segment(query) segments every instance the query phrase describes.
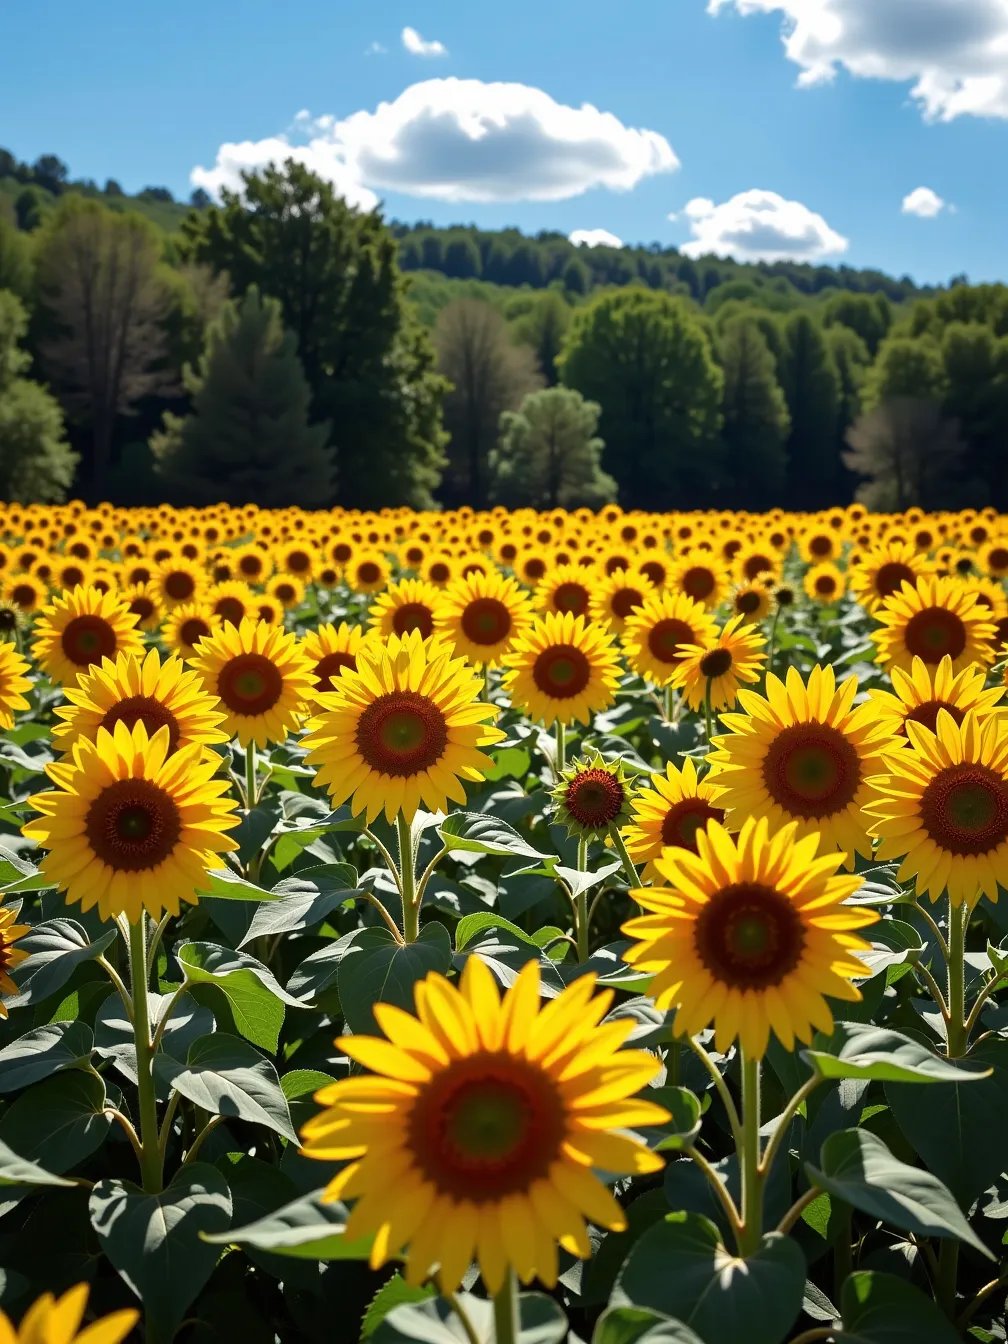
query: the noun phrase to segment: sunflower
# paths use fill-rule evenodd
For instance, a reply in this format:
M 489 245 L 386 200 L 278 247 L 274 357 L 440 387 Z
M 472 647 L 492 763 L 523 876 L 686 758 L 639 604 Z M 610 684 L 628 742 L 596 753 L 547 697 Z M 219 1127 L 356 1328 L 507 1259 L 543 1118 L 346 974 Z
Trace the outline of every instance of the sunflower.
M 26 623 L 24 615 L 16 605 L 0 597 L 0 641 L 16 640 L 20 631 L 24 628 Z
M 296 727 L 313 690 L 312 661 L 294 635 L 260 621 L 246 619 L 237 627 L 224 625 L 201 642 L 192 659 L 194 671 L 202 678 L 207 690 L 219 697 L 225 715 L 224 728 L 244 749 L 251 742 L 264 749 L 270 741 L 282 743 Z
M 454 580 L 443 592 L 443 597 L 435 612 L 435 629 L 453 642 L 457 652 L 477 667 L 497 666 L 516 640 L 526 635 L 532 625 L 533 617 L 531 599 L 514 578 L 494 572 L 488 575 L 476 574 Z
M 45 767 L 57 788 L 31 797 L 30 803 L 41 816 L 22 827 L 23 834 L 48 851 L 40 866 L 45 878 L 65 892 L 68 904 L 80 903 L 85 912 L 97 904 L 102 920 L 125 913 L 132 924 L 138 921 L 145 907 L 155 920 L 165 912 L 178 916 L 180 900 L 196 904 L 198 887 L 221 853 L 238 847 L 224 832 L 238 824 L 234 802 L 225 797 L 229 781 L 212 777 L 220 761 L 197 742 L 170 755 L 170 730 L 166 723 L 149 739 L 142 719 L 130 729 L 120 720 L 111 731 L 100 727 L 94 741 L 79 738 L 68 760 Z
M 537 545 L 532 545 L 521 548 L 512 561 L 512 568 L 517 578 L 530 588 L 536 588 L 546 575 L 548 568 L 548 561 L 542 549 Z
M 366 594 L 378 593 L 388 585 L 391 571 L 386 557 L 377 551 L 358 551 L 347 564 L 344 573 L 345 580 L 353 591 Z
M 900 541 L 884 541 L 861 556 L 858 566 L 850 568 L 849 577 L 851 592 L 869 613 L 874 613 L 885 600 L 899 593 L 904 583 L 915 584 L 918 578 L 928 573 L 930 567 L 926 559 L 913 544 Z
M 357 669 L 357 654 L 364 640 L 375 636 L 359 625 L 351 626 L 342 621 L 338 628 L 332 624 L 324 624 L 314 629 L 307 630 L 300 645 L 310 662 L 314 696 L 332 691 L 344 668 Z
M 287 543 L 277 548 L 274 553 L 278 570 L 292 576 L 304 584 L 309 584 L 322 563 L 318 548 L 302 540 Z
M 273 561 L 268 552 L 258 545 L 250 544 L 239 548 L 232 553 L 233 576 L 237 577 L 254 586 L 263 586 L 274 571 Z
M 162 636 L 167 647 L 186 661 L 191 661 L 196 653 L 201 640 L 209 639 L 221 626 L 221 621 L 206 604 L 200 603 L 176 607 L 166 619 Z
M 162 623 L 163 611 L 152 589 L 147 584 L 139 583 L 129 585 L 120 591 L 120 596 L 126 603 L 131 613 L 136 617 L 138 629 L 147 632 L 157 630 Z
M 999 580 L 1008 577 L 1008 538 L 1000 534 L 980 549 L 978 558 L 981 569 L 991 578 Z
M 339 1039 L 337 1047 L 371 1072 L 326 1086 L 315 1098 L 326 1109 L 307 1123 L 302 1132 L 306 1156 L 348 1162 L 327 1187 L 325 1199 L 356 1199 L 345 1233 L 351 1240 L 374 1234 L 371 1265 L 402 1256 L 407 1283 L 419 1284 L 435 1272 L 442 1293 L 454 1292 L 474 1257 L 490 1294 L 500 1290 L 510 1264 L 525 1284 L 536 1278 L 552 1289 L 558 1276 L 556 1242 L 571 1254 L 587 1259 L 592 1249 L 585 1222 L 618 1231 L 627 1227 L 624 1211 L 594 1172 L 645 1174 L 660 1170 L 663 1159 L 625 1131 L 631 1126 L 660 1124 L 668 1117 L 661 1107 L 634 1095 L 656 1075 L 660 1062 L 650 1053 L 620 1049 L 633 1028 L 631 1020 L 598 1026 L 613 999 L 611 990 L 593 996 L 595 977 L 588 973 L 541 1007 L 539 964 L 528 961 L 502 1000 L 491 972 L 477 956 L 468 957 L 458 987 L 433 972 L 414 986 L 415 1016 L 387 1003 L 375 1004 L 374 1015 L 384 1037 L 356 1035 Z
M 622 832 L 628 852 L 635 863 L 645 863 L 642 875 L 644 882 L 658 882 L 660 878 L 654 862 L 668 846 L 696 851 L 696 834 L 709 820 L 724 821 L 725 811 L 713 803 L 714 790 L 707 779 L 699 780 L 693 758 L 685 757 L 681 772 L 671 761 L 666 765 L 666 775 L 654 774 L 650 778 L 651 787 L 640 790 L 632 800 L 632 814 Z
M 781 562 L 778 550 L 769 542 L 756 541 L 744 546 L 737 554 L 734 561 L 734 568 L 740 582 L 751 583 L 761 579 L 765 582 L 771 582 L 779 575 Z
M 32 683 L 29 677 L 30 665 L 16 650 L 12 643 L 0 641 L 0 730 L 9 730 L 14 724 L 14 711 L 30 709 L 29 702 L 22 693 L 31 689 Z
M 267 585 L 267 593 L 270 598 L 280 603 L 285 611 L 295 610 L 304 601 L 305 591 L 304 585 L 301 580 L 290 574 L 282 573 L 271 578 Z
M 608 575 L 592 575 L 592 591 L 588 614 L 592 621 L 621 635 L 626 627 L 626 622 L 656 590 L 643 574 L 629 569 L 617 569 Z
M 628 820 L 632 789 L 628 781 L 623 762 L 619 759 L 607 762 L 598 751 L 591 751 L 561 773 L 559 781 L 551 794 L 556 806 L 555 821 L 567 826 L 568 833 L 585 839 L 608 835 L 610 826 L 620 827 Z
M 307 764 L 317 768 L 316 784 L 327 788 L 336 807 L 350 798 L 354 816 L 365 810 L 368 824 L 383 810 L 391 823 L 400 812 L 410 822 L 422 802 L 429 812 L 448 811 L 449 801 L 466 802 L 462 780 L 482 782 L 493 761 L 480 750 L 501 740 L 505 734 L 488 723 L 499 711 L 479 698 L 483 679 L 441 639 L 424 641 L 416 629 L 406 635 L 363 641 L 357 652 L 357 667 L 343 670 L 330 693 L 315 696 L 322 704 L 310 721 L 303 745 L 308 749 Z
M 119 653 L 140 654 L 144 646 L 136 627 L 137 619 L 121 596 L 109 593 L 103 594 L 92 588 L 79 588 L 60 596 L 43 608 L 36 624 L 32 652 L 36 661 L 54 682 L 73 685 L 80 673 L 108 658 L 115 658 Z
M 238 626 L 245 617 L 255 616 L 257 609 L 257 599 L 250 586 L 242 580 L 233 579 L 223 581 L 212 586 L 204 597 L 204 605 L 224 623 Z
M 597 576 L 590 570 L 573 564 L 564 564 L 551 569 L 542 580 L 534 593 L 533 602 L 537 611 L 544 612 L 570 613 L 576 616 L 587 616 L 594 589 L 598 582 Z
M 628 619 L 623 636 L 623 648 L 630 666 L 639 675 L 658 686 L 669 686 L 683 656 L 683 645 L 705 645 L 716 637 L 716 624 L 703 605 L 684 594 L 668 591 L 651 595 Z
M 867 809 L 874 819 L 870 832 L 881 841 L 877 854 L 881 861 L 903 859 L 896 880 L 916 879 L 916 891 L 937 900 L 946 888 L 953 906 L 966 902 L 972 909 L 983 893 L 996 902 L 999 884 L 1008 887 L 1008 726 L 999 715 L 981 720 L 972 709 L 959 724 L 946 709 L 938 712 L 935 732 L 913 720 L 906 724 L 909 743 L 886 755 L 883 774 L 871 780 L 877 795 Z
M 966 579 L 965 584 L 968 591 L 975 593 L 980 607 L 985 608 L 991 620 L 999 621 L 1008 615 L 1008 599 L 1000 582 L 978 575 Z
M 19 991 L 18 986 L 11 978 L 10 971 L 27 958 L 28 953 L 13 946 L 17 940 L 30 931 L 31 925 L 19 925 L 15 923 L 18 912 L 17 907 L 0 907 L 0 996 L 9 995 L 17 995 Z M 8 1015 L 7 1009 L 0 997 L 0 1020 L 6 1019 Z
M 205 582 L 203 567 L 181 556 L 175 556 L 159 565 L 149 583 L 163 609 L 170 611 L 176 607 L 199 601 Z
M 796 822 L 769 836 L 767 819 L 748 818 L 735 839 L 715 820 L 696 833 L 696 854 L 684 848 L 668 849 L 654 863 L 666 886 L 642 888 L 631 893 L 647 913 L 628 921 L 621 931 L 637 941 L 622 955 L 629 965 L 654 975 L 650 991 L 658 1009 L 676 1008 L 675 1033 L 693 1037 L 714 1021 L 716 1050 L 725 1054 L 736 1037 L 749 1059 L 762 1058 L 772 1029 L 787 1051 L 794 1049 L 795 1037 L 808 1044 L 814 1029 L 830 1034 L 834 1023 L 826 997 L 857 1003 L 862 994 L 849 982 L 870 972 L 854 954 L 871 946 L 851 932 L 878 921 L 877 911 L 843 904 L 862 885 L 861 877 L 836 875 L 843 857 L 836 853 L 817 856 L 818 835 L 798 836 Z
M 423 639 L 429 638 L 434 630 L 436 614 L 442 600 L 441 590 L 429 582 L 415 578 L 406 578 L 388 587 L 369 608 L 368 615 L 372 628 L 383 636 L 392 634 L 403 635 L 417 629 Z
M 81 1283 L 63 1293 L 58 1299 L 48 1292 L 36 1299 L 26 1312 L 17 1332 L 4 1312 L 0 1310 L 0 1344 L 120 1344 L 132 1330 L 139 1317 L 138 1311 L 128 1308 L 106 1315 L 80 1330 L 89 1294 L 89 1284 Z
M 612 636 L 602 627 L 586 623 L 583 617 L 566 614 L 547 613 L 517 639 L 503 661 L 505 669 L 503 684 L 514 705 L 549 726 L 556 722 L 566 725 L 576 722 L 589 723 L 593 714 L 612 705 L 619 682 L 620 666 Z
M 37 578 L 28 573 L 11 573 L 3 581 L 1 592 L 4 600 L 15 606 L 26 616 L 32 615 L 42 607 L 47 595 L 46 585 Z
M 826 526 L 812 526 L 798 538 L 798 542 L 800 554 L 807 564 L 814 565 L 839 558 L 843 545 L 843 538 Z
M 773 605 L 773 579 L 765 577 L 739 584 L 734 589 L 730 598 L 731 607 L 733 615 L 741 617 L 747 624 L 759 624 L 768 617 Z
M 91 586 L 92 568 L 89 564 L 70 557 L 64 557 L 54 565 L 48 581 L 53 589 L 60 590 L 72 589 L 83 586 Z M 35 575 L 40 578 L 48 577 L 42 573 L 44 562 L 40 562 L 34 568 Z
M 283 627 L 284 621 L 284 609 L 280 602 L 270 596 L 255 596 L 252 620 L 273 627 Z
M 919 577 L 913 587 L 907 585 L 884 602 L 874 615 L 883 627 L 871 636 L 877 645 L 876 659 L 889 671 L 893 666 L 909 670 L 916 655 L 932 667 L 949 655 L 955 672 L 972 663 L 988 664 L 992 661 L 995 627 L 989 612 L 961 582 L 949 577 Z
M 762 649 L 766 642 L 761 632 L 745 624 L 742 616 L 736 616 L 707 644 L 681 645 L 681 655 L 671 682 L 672 687 L 682 688 L 687 705 L 696 710 L 709 701 L 712 709 L 721 710 L 731 708 L 736 704 L 741 682 L 754 683 L 759 680 L 762 664 L 765 659 Z
M 186 670 L 178 657 L 170 656 L 163 661 L 157 649 L 150 649 L 144 658 L 120 654 L 114 663 L 109 660 L 79 677 L 77 687 L 64 691 L 68 705 L 56 708 L 55 713 L 62 722 L 53 727 L 53 742 L 61 752 L 69 752 L 80 737 L 94 740 L 100 727 L 112 731 L 117 722 L 123 721 L 130 730 L 137 721 L 143 722 L 150 739 L 162 725 L 169 728 L 169 755 L 196 742 L 206 745 L 227 742 L 227 735 L 218 728 L 225 716 L 217 710 L 217 699 L 206 692 L 196 673 Z
M 837 601 L 844 596 L 845 584 L 845 575 L 831 560 L 816 565 L 807 570 L 803 579 L 803 585 L 806 595 L 813 601 L 826 605 Z
M 909 673 L 898 667 L 892 669 L 891 676 L 894 693 L 879 689 L 870 689 L 869 694 L 880 722 L 884 721 L 890 735 L 905 737 L 907 720 L 921 723 L 932 731 L 936 730 L 938 711 L 944 709 L 960 724 L 968 711 L 974 711 L 980 721 L 999 711 L 998 704 L 1004 693 L 1004 687 L 987 688 L 984 670 L 969 666 L 954 674 L 951 659 L 947 656 L 933 669 L 916 656 Z
M 744 713 L 725 715 L 723 721 L 730 733 L 715 739 L 710 782 L 715 787 L 717 804 L 725 808 L 728 826 L 737 826 L 745 817 L 768 818 L 772 834 L 794 820 L 800 835 L 816 834 L 821 854 L 843 850 L 851 867 L 855 852 L 869 858 L 872 850 L 862 810 L 873 795 L 867 779 L 884 769 L 882 752 L 895 743 L 888 726 L 880 723 L 872 702 L 852 707 L 858 686 L 854 675 L 837 688 L 832 667 L 815 666 L 806 685 L 795 667 L 788 668 L 786 682 L 771 674 L 766 678 L 766 697 L 745 689 L 738 694 Z
M 709 553 L 694 549 L 682 554 L 672 566 L 667 585 L 673 594 L 683 594 L 710 610 L 719 605 L 726 591 L 727 578 L 723 567 L 714 561 Z
M 422 567 L 422 574 L 425 580 L 439 588 L 445 588 L 458 576 L 459 572 L 454 557 L 444 552 L 440 552 L 431 556 Z

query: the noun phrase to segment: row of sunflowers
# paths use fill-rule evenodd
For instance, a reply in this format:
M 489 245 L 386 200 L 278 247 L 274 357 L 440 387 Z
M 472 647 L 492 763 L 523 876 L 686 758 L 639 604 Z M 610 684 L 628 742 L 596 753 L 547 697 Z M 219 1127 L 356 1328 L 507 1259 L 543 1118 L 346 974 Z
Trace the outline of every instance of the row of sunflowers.
M 1004 1340 L 1008 1261 L 1008 908 L 997 899 L 1008 878 L 1008 523 L 992 511 L 868 516 L 859 506 L 817 514 L 443 513 L 84 507 L 0 505 L 0 1342 L 283 1340 L 528 1344 L 697 1344 Z

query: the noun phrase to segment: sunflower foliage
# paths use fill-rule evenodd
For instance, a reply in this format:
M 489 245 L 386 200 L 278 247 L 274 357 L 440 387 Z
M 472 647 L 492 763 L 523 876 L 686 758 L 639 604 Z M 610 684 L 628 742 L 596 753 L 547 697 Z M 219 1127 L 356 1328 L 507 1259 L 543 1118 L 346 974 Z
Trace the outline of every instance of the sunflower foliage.
M 868 515 L 858 506 L 811 515 L 506 512 L 99 509 L 0 506 L 0 1339 L 116 1341 L 422 1341 L 758 1344 L 1003 1341 L 1008 1231 L 1008 887 L 1007 527 L 995 513 Z

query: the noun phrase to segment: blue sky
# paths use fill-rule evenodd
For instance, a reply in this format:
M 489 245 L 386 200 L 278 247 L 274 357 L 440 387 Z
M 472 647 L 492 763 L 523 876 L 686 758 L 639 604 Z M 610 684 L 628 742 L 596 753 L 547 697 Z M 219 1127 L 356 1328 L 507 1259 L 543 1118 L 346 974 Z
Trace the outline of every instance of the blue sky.
M 128 190 L 162 184 L 187 197 L 194 167 L 203 166 L 209 186 L 234 178 L 235 163 L 261 160 L 285 136 L 359 199 L 381 198 L 390 217 L 564 231 L 604 229 L 628 242 L 650 242 L 868 266 L 934 283 L 964 271 L 974 280 L 1007 279 L 1003 223 L 1008 202 L 1008 0 L 629 0 L 615 7 L 588 0 L 515 0 L 499 7 L 446 0 L 357 4 L 303 0 L 297 7 L 259 0 L 178 0 L 166 7 L 106 0 L 85 7 L 63 0 L 7 0 L 4 21 L 4 75 L 0 85 L 0 143 L 24 159 L 58 152 L 75 176 L 114 177 Z M 407 50 L 401 34 L 408 26 L 447 50 L 425 55 Z M 902 209 L 910 199 L 930 218 Z

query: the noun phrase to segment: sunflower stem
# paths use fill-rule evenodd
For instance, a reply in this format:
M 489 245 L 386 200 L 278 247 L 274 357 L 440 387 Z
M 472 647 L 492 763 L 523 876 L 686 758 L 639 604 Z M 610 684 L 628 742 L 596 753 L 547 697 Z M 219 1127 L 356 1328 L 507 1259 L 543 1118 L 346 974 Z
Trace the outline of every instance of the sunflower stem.
M 941 1241 L 939 1254 L 938 1277 L 936 1288 L 936 1296 L 938 1304 L 948 1317 L 954 1321 L 956 1316 L 959 1243 L 952 1238 L 946 1238 Z
M 671 724 L 673 720 L 673 690 L 671 685 L 665 687 L 664 692 L 664 717 L 666 722 Z
M 147 975 L 145 913 L 141 912 L 140 919 L 129 928 L 130 967 L 134 1023 L 134 1036 L 137 1061 L 139 1112 L 141 1148 L 140 1159 L 143 1187 L 146 1193 L 159 1193 L 164 1186 L 155 1087 L 152 1070 L 154 1052 L 151 1037 Z
M 416 941 L 419 935 L 419 904 L 417 900 L 415 868 L 411 829 L 402 812 L 397 815 L 397 830 L 399 846 L 399 865 L 403 915 L 403 937 L 406 944 Z
M 555 726 L 556 760 L 555 775 L 558 780 L 561 773 L 566 767 L 566 736 L 565 725 L 557 718 Z
M 968 1046 L 965 1009 L 965 979 L 964 962 L 966 925 L 968 918 L 968 908 L 965 902 L 955 907 L 950 901 L 949 916 L 949 953 L 947 966 L 948 978 L 947 1005 L 948 1009 L 947 1044 L 947 1054 L 949 1058 L 956 1058 L 965 1054 Z
M 622 862 L 625 874 L 629 882 L 631 891 L 640 887 L 640 879 L 635 866 L 629 854 L 618 827 L 614 823 L 610 823 L 609 834 L 614 847 Z
M 505 1280 L 493 1299 L 495 1332 L 495 1344 L 517 1344 L 519 1329 L 519 1310 L 517 1280 L 513 1270 L 509 1266 L 507 1270 Z
M 250 813 L 255 805 L 256 797 L 256 749 L 255 742 L 250 740 L 245 749 L 245 776 L 246 810 Z
M 585 963 L 590 955 L 589 928 L 590 923 L 587 890 L 583 890 L 577 895 L 575 904 L 577 953 L 579 965 Z M 585 871 L 587 867 L 588 842 L 582 836 L 578 842 L 577 865 L 579 871 Z
M 741 1058 L 742 1092 L 742 1145 L 739 1154 L 741 1181 L 742 1224 L 739 1237 L 739 1251 L 744 1258 L 752 1254 L 759 1248 L 762 1237 L 764 1179 L 760 1169 L 760 1059 L 750 1059 L 743 1050 Z

